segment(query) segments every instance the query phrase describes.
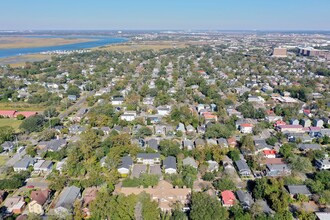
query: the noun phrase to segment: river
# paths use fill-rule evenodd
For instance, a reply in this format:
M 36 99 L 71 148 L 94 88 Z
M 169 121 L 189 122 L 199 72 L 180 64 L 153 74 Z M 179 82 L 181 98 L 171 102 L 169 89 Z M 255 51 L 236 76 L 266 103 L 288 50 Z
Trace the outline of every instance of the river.
M 118 38 L 100 37 L 79 36 L 79 38 L 92 39 L 94 39 L 92 41 L 84 42 L 69 44 L 53 46 L 36 47 L 26 48 L 18 48 L 0 49 L 0 58 L 4 58 L 22 55 L 29 54 L 34 54 L 43 52 L 61 50 L 61 51 L 66 50 L 78 50 L 91 48 L 103 46 L 110 44 L 120 43 L 127 42 L 127 39 L 122 38 Z M 46 38 L 56 38 L 61 36 L 50 36 Z M 46 36 L 40 36 L 40 38 L 44 38 Z M 66 37 L 62 36 L 64 37 L 62 38 L 68 38 Z M 78 37 L 73 37 L 76 38 Z

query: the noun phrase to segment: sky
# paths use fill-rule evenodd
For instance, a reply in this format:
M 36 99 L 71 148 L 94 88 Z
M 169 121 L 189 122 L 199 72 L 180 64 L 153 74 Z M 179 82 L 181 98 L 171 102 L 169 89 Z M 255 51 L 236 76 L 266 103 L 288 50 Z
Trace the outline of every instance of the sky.
M 1 1 L 0 30 L 330 30 L 330 0 L 5 0 Z

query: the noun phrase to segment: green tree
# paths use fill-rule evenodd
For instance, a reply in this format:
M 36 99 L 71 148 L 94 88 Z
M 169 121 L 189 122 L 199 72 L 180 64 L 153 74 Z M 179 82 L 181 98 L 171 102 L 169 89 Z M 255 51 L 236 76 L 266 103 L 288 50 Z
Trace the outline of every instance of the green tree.
M 213 182 L 213 186 L 218 190 L 222 191 L 227 190 L 234 190 L 236 189 L 236 185 L 235 184 L 229 177 L 225 176 Z
M 241 145 L 241 150 L 249 153 L 253 153 L 255 150 L 254 142 L 252 136 L 253 135 L 245 135 L 244 137 L 243 135 L 240 141 Z
M 222 124 L 216 123 L 218 124 L 213 124 L 209 126 L 208 127 L 205 133 L 205 137 L 208 138 L 229 138 L 232 134 L 232 129 L 228 126 Z
M 191 204 L 191 206 L 190 219 L 195 220 L 201 220 L 199 219 L 208 220 L 217 220 L 228 219 L 229 215 L 227 211 L 223 206 L 222 208 L 220 201 L 219 201 L 215 198 L 205 193 L 202 192 L 192 193 Z
M 28 118 L 23 121 L 19 128 L 28 133 L 34 132 L 38 132 L 41 131 L 45 122 L 44 117 L 41 115 L 36 115 Z
M 2 126 L 4 127 L 0 127 L 0 144 L 1 144 L 6 141 L 12 141 L 14 138 L 14 129 L 12 127 L 8 126 Z M 1 124 L 1 120 L 0 122 Z
M 147 127 L 143 126 L 145 127 L 141 127 L 138 131 L 136 135 L 137 137 L 142 138 L 149 136 L 151 136 L 153 133 L 151 129 Z

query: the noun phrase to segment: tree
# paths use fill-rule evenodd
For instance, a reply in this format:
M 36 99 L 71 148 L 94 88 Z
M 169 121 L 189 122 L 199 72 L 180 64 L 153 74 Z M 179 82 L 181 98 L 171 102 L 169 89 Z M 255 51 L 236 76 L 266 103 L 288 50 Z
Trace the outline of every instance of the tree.
M 292 151 L 298 146 L 294 143 L 286 143 L 282 145 L 279 151 L 279 153 L 283 155 L 285 158 L 289 158 L 293 156 L 293 152 Z
M 195 220 L 201 220 L 199 219 L 208 220 L 217 220 L 228 219 L 229 215 L 227 211 L 223 206 L 222 208 L 220 201 L 219 201 L 214 197 L 202 192 L 192 193 L 191 204 L 191 206 L 190 219 Z
M 19 113 L 16 117 L 17 120 L 24 120 L 26 117 L 24 115 L 20 114 Z
M 43 114 L 47 117 L 50 118 L 57 117 L 59 115 L 59 111 L 58 113 L 55 107 L 50 107 L 46 109 Z
M 151 129 L 147 127 L 143 126 L 145 127 L 141 127 L 138 131 L 136 135 L 138 138 L 143 138 L 147 136 L 151 136 L 153 133 Z
M 206 138 L 229 138 L 232 134 L 232 128 L 230 126 L 222 125 L 224 124 L 220 124 L 216 123 L 218 124 L 213 124 L 208 127 L 205 133 Z
M 266 139 L 266 143 L 272 146 L 275 146 L 276 141 L 277 143 L 277 138 L 273 136 L 270 137 Z
M 222 191 L 227 190 L 234 190 L 236 189 L 236 185 L 235 184 L 229 177 L 225 176 L 226 177 L 223 177 L 213 182 L 213 186 L 218 190 Z
M 241 150 L 244 151 L 251 153 L 255 151 L 254 141 L 253 140 L 252 135 L 245 135 L 244 137 L 243 135 L 240 141 L 241 145 Z
M 206 172 L 202 177 L 203 180 L 208 181 L 213 181 L 215 177 L 215 174 L 211 172 Z
M 32 157 L 35 157 L 37 155 L 37 151 L 36 148 L 30 145 L 26 147 L 26 153 Z
M 299 172 L 303 172 L 305 173 L 309 172 L 313 170 L 313 166 L 308 158 L 296 155 L 294 155 L 288 158 L 289 165 L 290 164 L 292 169 Z
M 0 127 L 0 144 L 1 144 L 6 141 L 12 141 L 14 138 L 14 129 L 12 127 L 8 126 L 2 126 L 4 127 Z
M 80 95 L 80 90 L 78 86 L 71 84 L 70 83 L 67 90 L 67 94 L 70 95 L 75 95 L 77 97 L 81 96 Z
M 45 122 L 44 117 L 41 115 L 36 115 L 28 118 L 23 121 L 19 128 L 28 133 L 34 132 L 38 132 L 41 131 Z
M 234 161 L 240 160 L 240 153 L 238 149 L 232 149 L 228 152 L 228 156 Z
M 172 140 L 164 139 L 165 140 L 161 140 L 159 144 L 159 149 L 162 155 L 166 156 L 164 157 L 171 156 L 175 156 L 182 152 L 181 151 L 180 147 L 178 143 Z

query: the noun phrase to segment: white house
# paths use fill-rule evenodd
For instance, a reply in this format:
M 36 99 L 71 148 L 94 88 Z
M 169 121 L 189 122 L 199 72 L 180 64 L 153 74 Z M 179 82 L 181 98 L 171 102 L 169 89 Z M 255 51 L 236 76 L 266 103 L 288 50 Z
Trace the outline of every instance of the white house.
M 175 174 L 177 172 L 176 159 L 175 157 L 171 156 L 167 157 L 163 162 L 163 166 L 165 171 L 165 173 L 170 174 Z
M 246 124 L 241 124 L 240 127 L 240 132 L 243 133 L 252 133 L 253 131 L 253 125 L 252 124 L 244 123 Z
M 111 101 L 111 104 L 116 106 L 117 105 L 122 105 L 124 101 L 124 98 L 122 97 L 113 97 Z
M 121 120 L 130 121 L 131 121 L 135 120 L 135 119 L 137 115 L 138 114 L 134 111 L 125 111 L 124 114 L 123 113 L 120 117 Z
M 159 115 L 164 116 L 169 115 L 171 110 L 170 107 L 158 107 L 157 110 Z
M 151 165 L 155 164 L 160 163 L 160 154 L 158 153 L 138 153 L 137 156 L 137 163 L 142 163 L 148 165 L 148 164 Z

